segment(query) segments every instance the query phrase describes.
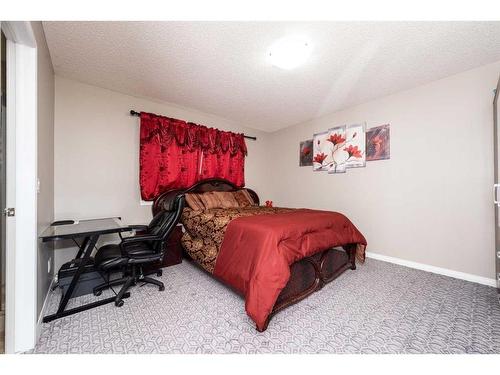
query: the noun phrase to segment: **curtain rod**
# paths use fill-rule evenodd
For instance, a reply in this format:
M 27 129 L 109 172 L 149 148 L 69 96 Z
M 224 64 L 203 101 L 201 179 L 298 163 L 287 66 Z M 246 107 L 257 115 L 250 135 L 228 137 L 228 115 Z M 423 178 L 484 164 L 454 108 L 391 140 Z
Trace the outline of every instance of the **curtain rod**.
M 130 115 L 135 116 L 140 116 L 140 112 L 138 112 L 134 110 L 130 110 Z M 255 140 L 256 142 L 257 138 L 253 136 L 249 136 L 244 134 L 243 136 L 248 139 Z

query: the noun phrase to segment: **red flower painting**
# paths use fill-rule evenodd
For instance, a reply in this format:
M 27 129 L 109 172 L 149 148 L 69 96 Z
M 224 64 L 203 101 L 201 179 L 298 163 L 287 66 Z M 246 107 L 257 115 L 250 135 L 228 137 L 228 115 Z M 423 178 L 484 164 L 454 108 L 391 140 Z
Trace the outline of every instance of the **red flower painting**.
M 300 146 L 299 163 L 300 166 L 312 166 L 313 164 L 313 140 L 311 139 L 312 140 L 307 140 L 300 142 Z
M 315 162 L 321 164 L 322 164 L 325 159 L 326 159 L 327 155 L 323 153 L 319 153 L 314 156 L 313 162 Z
M 348 147 L 344 148 L 344 152 L 345 151 L 349 154 L 349 158 L 353 157 L 358 158 L 362 158 L 362 153 L 360 149 L 358 149 L 358 146 L 349 145 Z
M 342 135 L 335 133 L 331 135 L 330 136 L 327 140 L 335 145 L 345 142 L 346 138 L 343 138 Z
M 345 173 L 347 168 L 365 167 L 366 145 L 365 140 L 365 124 L 354 124 L 348 126 L 344 125 L 331 128 L 327 131 L 314 134 L 313 141 L 313 171 L 328 171 L 328 173 Z

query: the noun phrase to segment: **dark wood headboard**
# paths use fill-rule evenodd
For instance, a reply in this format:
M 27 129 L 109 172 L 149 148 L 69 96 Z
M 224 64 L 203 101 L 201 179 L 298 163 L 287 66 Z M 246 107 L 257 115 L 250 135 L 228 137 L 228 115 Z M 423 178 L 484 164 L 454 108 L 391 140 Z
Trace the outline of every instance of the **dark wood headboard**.
M 153 216 L 162 209 L 171 210 L 173 201 L 177 195 L 187 193 L 200 193 L 212 191 L 233 191 L 241 189 L 236 186 L 232 183 L 223 179 L 214 178 L 200 181 L 186 189 L 176 189 L 167 191 L 161 194 L 154 200 L 152 208 Z M 256 192 L 251 189 L 246 188 L 250 194 L 255 202 L 259 205 L 260 201 Z

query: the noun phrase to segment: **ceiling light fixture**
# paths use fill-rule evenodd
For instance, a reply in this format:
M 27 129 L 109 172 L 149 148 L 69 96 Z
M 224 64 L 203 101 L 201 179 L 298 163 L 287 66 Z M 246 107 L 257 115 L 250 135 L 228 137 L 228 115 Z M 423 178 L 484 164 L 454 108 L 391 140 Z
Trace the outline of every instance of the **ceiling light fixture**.
M 276 41 L 270 48 L 268 54 L 271 64 L 280 68 L 288 70 L 295 68 L 307 61 L 311 54 L 311 47 L 307 40 L 301 37 L 286 37 Z

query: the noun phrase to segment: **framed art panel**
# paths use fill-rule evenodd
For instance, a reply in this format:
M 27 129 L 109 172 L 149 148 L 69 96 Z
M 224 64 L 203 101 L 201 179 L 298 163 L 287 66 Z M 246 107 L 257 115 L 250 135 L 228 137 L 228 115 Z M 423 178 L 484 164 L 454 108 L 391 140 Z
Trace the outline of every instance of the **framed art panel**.
M 313 171 L 328 171 L 329 167 L 332 162 L 332 144 L 328 141 L 329 131 L 318 133 L 313 135 Z
M 327 141 L 331 144 L 332 162 L 329 167 L 328 173 L 332 174 L 337 173 L 345 173 L 347 165 L 346 162 L 347 159 L 346 154 L 343 150 L 346 140 L 346 126 L 340 126 L 329 129 L 329 132 Z
M 366 139 L 366 161 L 372 161 L 379 160 L 390 159 L 390 124 L 386 124 L 380 126 L 374 127 L 367 130 Z
M 346 132 L 346 141 L 345 146 L 343 150 L 347 153 L 347 161 L 346 159 L 347 168 L 365 167 L 366 163 L 366 151 L 365 128 L 365 123 L 361 124 L 357 124 L 348 126 Z
M 311 139 L 300 142 L 299 153 L 299 166 L 312 166 L 313 164 L 313 140 Z

